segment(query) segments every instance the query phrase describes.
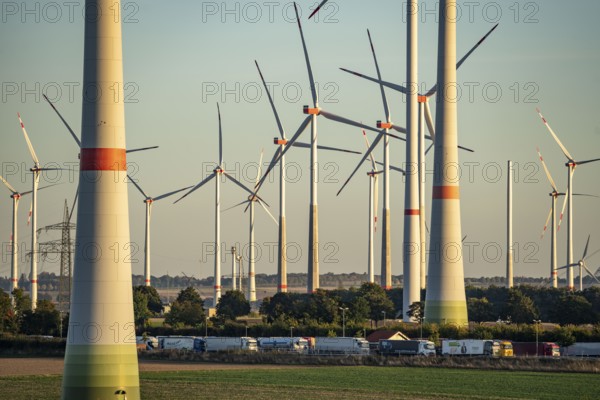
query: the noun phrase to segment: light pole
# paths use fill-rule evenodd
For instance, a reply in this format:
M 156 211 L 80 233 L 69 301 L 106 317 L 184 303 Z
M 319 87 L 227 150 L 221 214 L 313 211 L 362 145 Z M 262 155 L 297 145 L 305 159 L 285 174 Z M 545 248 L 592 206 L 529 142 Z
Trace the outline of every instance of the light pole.
M 290 327 L 290 338 L 293 339 L 293 327 Z
M 345 337 L 345 312 L 349 309 L 346 307 L 340 307 L 338 308 L 342 311 L 343 321 L 343 337 Z
M 539 324 L 543 321 L 539 320 L 533 320 L 534 324 L 535 324 L 536 340 L 536 357 L 538 357 L 538 346 Z
M 385 328 L 386 325 L 386 312 L 384 311 L 382 311 L 383 317 L 383 324 Z
M 207 336 L 208 323 L 209 318 L 207 315 L 205 318 L 205 339 L 208 335 Z
M 245 337 L 248 337 L 248 327 L 246 324 L 245 329 Z

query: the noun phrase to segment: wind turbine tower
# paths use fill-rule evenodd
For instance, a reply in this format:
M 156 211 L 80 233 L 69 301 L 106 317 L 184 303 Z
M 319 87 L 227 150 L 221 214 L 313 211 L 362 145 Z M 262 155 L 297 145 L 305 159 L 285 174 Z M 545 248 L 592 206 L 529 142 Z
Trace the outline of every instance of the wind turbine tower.
M 405 202 L 404 219 L 403 262 L 404 287 L 403 292 L 403 320 L 411 323 L 412 319 L 408 314 L 411 304 L 420 301 L 421 248 L 419 196 L 418 151 L 419 132 L 418 103 L 418 22 L 417 0 L 411 0 L 407 2 L 408 29 L 407 42 L 407 60 L 408 64 L 407 73 L 407 125 Z
M 130 232 L 129 227 L 123 77 L 121 21 L 107 10 L 122 8 L 119 0 L 86 0 L 85 7 L 84 67 L 82 106 L 82 128 L 79 182 L 80 203 L 77 214 L 76 248 L 70 315 L 62 388 L 62 399 L 111 399 L 120 397 L 135 400 L 140 399 L 139 379 L 132 295 L 131 264 L 127 262 L 129 255 Z
M 459 176 L 456 167 L 458 165 L 457 118 L 456 39 L 457 5 L 455 0 L 440 0 L 440 18 L 438 42 L 438 72 L 437 81 L 439 89 L 436 120 L 436 137 L 434 151 L 434 176 L 433 180 L 430 249 L 428 283 L 425 306 L 425 320 L 431 323 L 451 323 L 459 326 L 468 324 L 464 279 L 464 270 L 462 254 Z

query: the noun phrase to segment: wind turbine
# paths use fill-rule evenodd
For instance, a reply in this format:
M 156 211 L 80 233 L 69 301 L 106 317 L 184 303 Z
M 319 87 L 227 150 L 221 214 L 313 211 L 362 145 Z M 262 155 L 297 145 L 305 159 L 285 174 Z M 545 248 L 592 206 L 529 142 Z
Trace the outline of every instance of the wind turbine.
M 22 131 L 31 156 L 34 163 L 33 167 L 31 168 L 33 185 L 31 192 L 32 194 L 31 219 L 31 236 L 32 234 L 31 243 L 31 279 L 30 277 L 31 287 L 30 289 L 31 295 L 32 310 L 35 310 L 37 306 L 37 286 L 38 282 L 37 277 L 37 249 L 38 245 L 37 238 L 37 194 L 39 183 L 40 174 L 44 171 L 60 170 L 60 168 L 42 168 L 26 130 L 20 114 L 17 113 Z
M 278 292 L 287 292 L 287 263 L 286 250 L 287 246 L 286 235 L 287 231 L 286 226 L 285 171 L 285 157 L 282 155 L 288 143 L 285 130 L 282 124 L 271 95 L 261 70 L 256 60 L 255 63 L 268 98 L 279 130 L 280 138 L 275 137 L 273 141 L 277 148 L 273 156 L 270 164 L 270 168 L 275 165 L 277 159 L 279 159 L 279 221 L 278 250 Z M 318 149 L 344 152 L 349 153 L 360 154 L 359 152 L 331 147 L 318 145 Z M 294 147 L 311 148 L 310 144 L 295 142 L 290 145 Z
M 249 302 L 256 302 L 256 290 L 255 275 L 256 271 L 255 266 L 256 261 L 255 256 L 255 203 L 258 203 L 277 225 L 278 223 L 274 216 L 267 209 L 264 202 L 255 194 L 251 194 L 247 199 L 223 211 L 227 211 L 242 205 L 247 204 L 249 205 L 249 233 L 248 256 L 248 276 L 249 280 L 248 289 L 248 295 L 247 297 Z M 258 183 L 261 173 L 261 168 L 263 156 L 263 151 L 261 151 L 260 160 L 258 164 L 257 173 L 255 183 Z
M 577 166 L 599 161 L 600 161 L 600 158 L 582 161 L 576 161 L 567 150 L 565 146 L 561 142 L 544 117 L 538 108 L 537 111 L 544 124 L 564 154 L 568 161 L 565 165 L 568 170 L 568 183 L 566 199 L 568 206 L 567 214 L 568 218 L 567 247 L 567 272 L 568 290 L 574 290 L 574 280 L 572 267 L 573 263 L 573 245 L 572 241 L 573 237 L 573 216 L 572 193 L 573 193 L 572 182 L 574 172 Z
M 213 306 L 216 307 L 221 296 L 221 270 L 220 257 L 221 253 L 220 242 L 220 213 L 220 182 L 222 175 L 230 180 L 235 184 L 253 196 L 253 192 L 228 173 L 223 168 L 223 156 L 222 133 L 222 125 L 219 104 L 217 104 L 219 131 L 219 161 L 212 174 L 201 181 L 185 194 L 173 203 L 177 203 L 213 179 L 215 179 L 215 244 L 214 242 L 215 254 L 214 279 L 215 278 Z
M 1 175 L 0 179 L 11 193 L 11 197 L 13 205 L 12 228 L 11 240 L 12 244 L 11 249 L 12 249 L 11 266 L 11 298 L 12 296 L 12 291 L 18 287 L 18 233 L 17 214 L 19 202 L 22 197 L 33 192 L 34 191 L 19 192 L 14 189 Z M 55 185 L 50 185 L 43 187 L 37 189 L 42 190 Z
M 131 179 L 129 179 L 143 196 L 146 210 L 145 229 L 145 245 L 144 250 L 145 260 L 144 264 L 145 286 L 151 286 L 151 277 L 150 260 L 151 256 L 150 233 L 150 229 L 151 211 L 153 203 L 168 197 L 192 187 L 190 186 L 166 193 L 156 197 L 152 197 L 147 195 L 138 183 Z
M 369 213 L 368 256 L 368 275 L 370 283 L 374 283 L 374 237 L 376 228 L 378 200 L 378 175 L 384 172 L 382 171 L 377 171 L 376 164 L 386 164 L 382 163 L 376 162 L 371 152 L 370 158 L 372 170 L 366 173 L 369 178 Z M 370 146 L 366 133 L 363 129 L 363 135 L 367 149 L 368 150 Z M 398 171 L 404 174 L 405 172 L 401 169 L 387 164 L 388 168 Z
M 591 276 L 593 277 L 596 282 L 600 283 L 600 281 L 590 270 L 587 266 L 586 261 L 586 257 L 589 258 L 600 252 L 600 249 L 587 256 L 588 249 L 589 247 L 589 243 L 591 235 L 589 235 L 586 243 L 582 257 L 578 262 L 569 264 L 558 269 L 566 269 L 568 270 L 575 266 L 579 266 L 579 291 L 583 291 L 583 276 L 584 270 Z

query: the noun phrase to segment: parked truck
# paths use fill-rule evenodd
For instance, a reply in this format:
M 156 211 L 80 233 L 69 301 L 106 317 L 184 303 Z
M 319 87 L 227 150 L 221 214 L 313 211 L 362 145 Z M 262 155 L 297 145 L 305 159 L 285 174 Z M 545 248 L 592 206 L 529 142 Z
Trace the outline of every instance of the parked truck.
M 167 350 L 194 350 L 194 341 L 195 337 L 191 336 L 159 336 L 158 338 L 159 348 Z
M 600 357 L 600 342 L 580 342 L 566 347 L 562 347 L 561 350 L 562 356 L 568 356 L 591 357 Z
M 136 345 L 138 349 L 145 350 L 151 350 L 158 349 L 159 347 L 159 342 L 157 338 L 152 336 L 136 336 Z
M 219 351 L 258 351 L 257 340 L 250 337 L 204 337 L 197 341 L 195 348 L 196 351 L 216 352 Z
M 426 340 L 380 340 L 378 344 L 378 353 L 386 356 L 395 355 L 399 356 L 403 355 L 436 356 L 435 346 L 433 342 Z
M 500 348 L 499 351 L 499 356 L 502 357 L 513 357 L 514 353 L 512 343 L 511 341 L 501 340 L 503 341 L 499 341 Z
M 489 356 L 498 357 L 500 354 L 500 344 L 498 341 L 490 340 L 462 339 L 458 340 L 452 339 L 442 339 L 441 353 L 442 355 L 457 356 Z
M 269 351 L 292 352 L 303 353 L 307 353 L 309 348 L 308 342 L 305 338 L 299 337 L 262 337 L 257 339 L 259 350 L 267 352 Z
M 369 344 L 364 338 L 344 337 L 315 337 L 314 352 L 317 354 L 346 354 L 369 355 Z
M 513 351 L 515 356 L 532 356 L 555 357 L 560 357 L 560 349 L 558 345 L 552 342 L 513 342 Z

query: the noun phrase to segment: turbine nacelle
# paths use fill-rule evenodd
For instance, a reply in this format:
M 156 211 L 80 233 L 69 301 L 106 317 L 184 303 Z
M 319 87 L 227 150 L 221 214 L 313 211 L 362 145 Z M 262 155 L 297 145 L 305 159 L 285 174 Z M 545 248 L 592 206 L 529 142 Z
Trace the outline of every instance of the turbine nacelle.
M 273 143 L 276 145 L 282 146 L 287 145 L 288 141 L 287 139 L 281 139 L 277 137 L 276 136 L 273 140 Z
M 150 198 L 146 198 L 143 202 L 146 204 L 150 204 L 151 205 L 154 201 L 154 199 L 149 197 Z
M 224 170 L 220 167 L 215 168 L 213 171 L 215 174 L 220 174 L 224 173 Z
M 23 196 L 19 193 L 15 193 L 11 195 L 10 198 L 17 200 L 18 200 Z
M 383 122 L 380 120 L 378 120 L 376 124 L 377 128 L 382 129 L 391 129 L 393 128 L 393 124 L 390 122 Z
M 304 105 L 303 108 L 303 112 L 304 114 L 313 115 L 319 115 L 321 111 L 322 110 L 318 107 L 312 108 L 310 106 L 306 105 Z

